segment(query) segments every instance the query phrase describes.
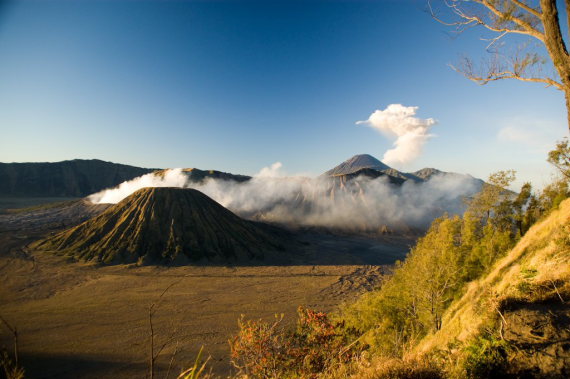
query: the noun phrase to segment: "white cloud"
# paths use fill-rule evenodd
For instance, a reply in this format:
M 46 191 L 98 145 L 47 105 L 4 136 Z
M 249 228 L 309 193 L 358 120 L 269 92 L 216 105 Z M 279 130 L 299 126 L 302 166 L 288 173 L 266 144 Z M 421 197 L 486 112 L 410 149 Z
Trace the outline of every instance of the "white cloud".
M 269 166 L 270 167 L 265 167 L 260 170 L 256 175 L 253 176 L 257 177 L 262 178 L 267 178 L 278 177 L 283 176 L 281 172 L 282 164 L 281 162 L 276 162 Z
M 358 121 L 357 124 L 362 124 L 367 125 L 375 129 L 389 137 L 396 137 L 392 149 L 386 151 L 383 158 L 383 162 L 389 165 L 403 165 L 408 163 L 417 158 L 421 154 L 424 144 L 433 136 L 429 130 L 437 123 L 433 118 L 423 119 L 415 116 L 418 108 L 413 106 L 408 107 L 400 104 L 391 104 L 384 110 L 375 110 L 366 121 Z
M 501 142 L 512 144 L 516 144 L 521 147 L 536 153 L 544 154 L 555 146 L 555 141 L 563 137 L 566 129 L 561 129 L 559 123 L 543 119 L 516 118 L 503 122 L 503 127 L 497 132 L 497 140 Z
M 517 116 L 507 119 L 497 121 L 498 126 L 495 149 L 499 149 L 501 153 L 500 163 L 505 168 L 511 168 L 517 171 L 517 179 L 511 187 L 517 191 L 524 182 L 530 181 L 535 188 L 540 188 L 552 181 L 553 167 L 546 162 L 548 152 L 554 148 L 556 141 L 561 139 L 566 134 L 567 128 L 564 120 L 535 117 L 528 117 Z

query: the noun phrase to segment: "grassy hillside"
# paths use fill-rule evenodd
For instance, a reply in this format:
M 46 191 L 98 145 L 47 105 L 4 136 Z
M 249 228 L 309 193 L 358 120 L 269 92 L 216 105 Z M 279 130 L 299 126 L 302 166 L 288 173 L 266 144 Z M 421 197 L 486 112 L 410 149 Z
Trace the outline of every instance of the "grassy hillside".
M 115 186 L 123 182 L 148 173 L 155 170 L 96 160 L 83 160 L 78 159 L 51 163 L 44 162 L 34 163 L 0 163 L 0 196 L 5 197 L 82 197 L 94 193 L 103 189 Z
M 398 358 L 381 355 L 372 360 L 369 366 L 358 369 L 355 378 L 416 377 L 486 378 L 491 377 L 536 377 L 565 378 L 570 375 L 570 200 L 566 200 L 547 217 L 534 225 L 517 244 L 482 277 L 469 283 L 461 295 L 451 303 L 443 315 L 440 329 L 415 342 Z
M 490 273 L 481 279 L 471 283 L 463 296 L 452 304 L 444 315 L 441 330 L 425 338 L 415 349 L 415 353 L 432 354 L 436 351 L 446 352 L 457 361 L 459 366 L 463 362 L 472 373 L 476 373 L 479 365 L 504 363 L 505 367 L 495 368 L 522 375 L 538 375 L 567 377 L 570 372 L 570 200 L 566 200 L 548 218 L 534 225 L 512 250 L 504 258 L 497 262 Z M 461 375 L 461 367 L 452 366 L 447 368 L 451 374 Z M 487 350 L 482 346 L 486 341 L 488 345 Z M 493 349 L 498 355 L 493 357 Z

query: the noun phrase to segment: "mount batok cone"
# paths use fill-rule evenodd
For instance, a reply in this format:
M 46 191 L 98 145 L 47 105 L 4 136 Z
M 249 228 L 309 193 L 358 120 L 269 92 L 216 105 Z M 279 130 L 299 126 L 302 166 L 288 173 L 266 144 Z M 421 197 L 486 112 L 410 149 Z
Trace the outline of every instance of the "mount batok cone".
M 70 229 L 35 243 L 32 248 L 70 256 L 78 260 L 98 262 L 108 264 L 132 263 L 147 264 L 186 264 L 197 261 L 206 261 L 223 263 L 234 262 L 246 262 L 263 259 L 270 253 L 284 250 L 285 241 L 287 237 L 285 232 L 267 225 L 243 220 L 204 194 L 194 189 L 170 188 L 142 188 L 98 216 Z

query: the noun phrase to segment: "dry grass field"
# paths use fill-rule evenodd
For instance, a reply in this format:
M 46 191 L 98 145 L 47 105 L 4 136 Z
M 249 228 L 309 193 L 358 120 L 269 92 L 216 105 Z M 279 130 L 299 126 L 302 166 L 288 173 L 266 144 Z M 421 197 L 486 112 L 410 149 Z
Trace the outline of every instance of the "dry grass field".
M 172 359 L 171 377 L 192 362 L 201 346 L 210 357 L 212 371 L 223 376 L 231 373 L 228 339 L 237 331 L 237 321 L 242 313 L 248 318 L 271 318 L 276 314 L 284 314 L 291 322 L 299 305 L 330 311 L 336 304 L 378 284 L 382 274 L 382 266 L 405 254 L 409 240 L 378 241 L 373 239 L 341 237 L 307 234 L 307 249 L 305 253 L 311 263 L 307 265 L 230 267 L 212 266 L 158 267 L 154 266 L 138 267 L 133 265 L 99 266 L 69 261 L 62 257 L 26 251 L 25 246 L 46 232 L 0 231 L 0 315 L 18 328 L 21 359 L 30 378 L 121 378 L 146 377 L 150 347 L 149 306 L 156 302 L 156 312 L 153 318 L 156 350 L 166 345 L 157 360 L 157 378 L 165 378 Z M 10 345 L 10 334 L 3 330 L 0 334 L 2 344 Z

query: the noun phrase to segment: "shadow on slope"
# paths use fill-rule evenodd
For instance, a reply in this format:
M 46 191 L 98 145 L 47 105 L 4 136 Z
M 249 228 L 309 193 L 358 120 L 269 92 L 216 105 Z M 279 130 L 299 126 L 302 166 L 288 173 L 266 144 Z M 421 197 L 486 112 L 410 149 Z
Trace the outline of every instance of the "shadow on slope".
M 139 372 L 144 373 L 146 369 L 146 361 L 134 362 L 122 361 L 108 357 L 99 357 L 82 355 L 62 354 L 58 354 L 26 353 L 21 355 L 21 361 L 24 368 L 26 377 L 32 378 L 55 379 L 74 379 L 78 377 L 78 372 L 82 378 L 93 378 L 108 377 L 125 378 L 135 370 Z

